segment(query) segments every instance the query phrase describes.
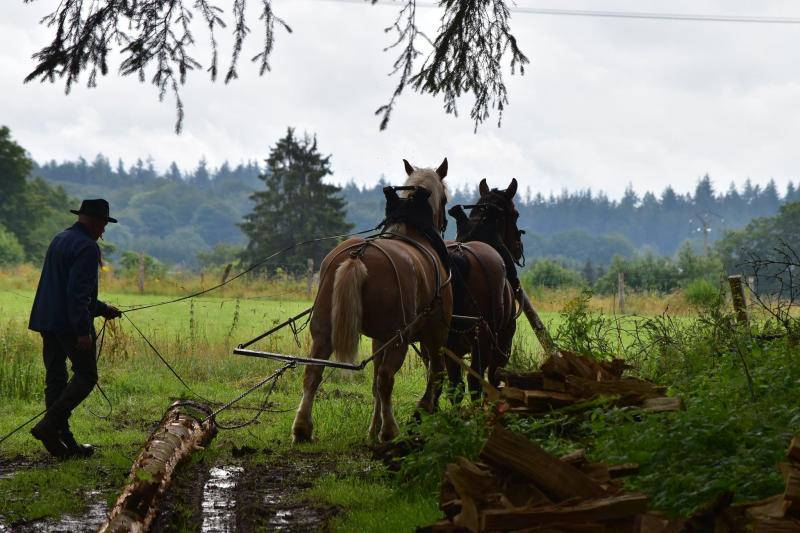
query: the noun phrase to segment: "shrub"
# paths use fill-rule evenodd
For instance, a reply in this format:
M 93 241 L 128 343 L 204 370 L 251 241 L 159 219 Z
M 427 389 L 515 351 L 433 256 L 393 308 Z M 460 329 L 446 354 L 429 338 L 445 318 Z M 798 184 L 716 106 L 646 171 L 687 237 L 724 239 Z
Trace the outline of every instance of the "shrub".
M 557 262 L 550 259 L 541 259 L 536 261 L 533 265 L 522 274 L 522 283 L 527 287 L 545 287 L 550 288 L 579 287 L 585 285 L 585 281 L 582 275 L 578 272 L 566 268 Z
M 709 309 L 719 305 L 721 303 L 723 296 L 719 287 L 705 279 L 700 278 L 689 282 L 683 290 L 684 297 L 689 304 L 700 309 Z
M 14 234 L 7 230 L 4 226 L 0 225 L 0 266 L 9 266 L 18 264 L 23 262 L 24 258 L 24 251 L 22 246 L 17 239 Z

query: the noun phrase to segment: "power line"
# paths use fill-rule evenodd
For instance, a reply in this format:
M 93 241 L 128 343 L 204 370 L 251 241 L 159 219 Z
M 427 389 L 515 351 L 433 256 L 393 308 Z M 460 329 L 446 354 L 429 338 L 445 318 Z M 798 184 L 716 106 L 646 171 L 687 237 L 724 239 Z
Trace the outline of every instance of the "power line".
M 765 24 L 786 24 L 793 25 L 800 24 L 800 18 L 777 17 L 740 16 L 666 13 L 593 10 L 551 9 L 514 6 L 509 8 L 512 12 L 528 14 L 559 16 L 629 19 L 639 19 L 669 21 L 707 22 L 750 23 Z M 425 8 L 435 8 L 440 6 L 435 2 L 416 2 L 416 7 Z M 366 0 L 316 0 L 340 3 L 364 4 Z M 398 2 L 391 0 L 377 0 L 375 4 L 386 5 L 397 5 Z

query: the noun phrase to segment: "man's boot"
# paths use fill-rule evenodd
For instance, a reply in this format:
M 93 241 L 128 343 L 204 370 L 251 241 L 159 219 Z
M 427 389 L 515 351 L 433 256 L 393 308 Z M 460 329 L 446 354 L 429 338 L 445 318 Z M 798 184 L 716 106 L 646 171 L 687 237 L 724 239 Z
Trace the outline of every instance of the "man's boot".
M 37 439 L 41 441 L 49 453 L 55 457 L 62 459 L 69 456 L 69 451 L 66 445 L 61 441 L 60 434 L 57 428 L 50 424 L 46 420 L 42 420 L 33 427 L 30 432 Z
M 78 444 L 74 436 L 69 429 L 62 429 L 60 432 L 60 439 L 65 446 L 69 457 L 86 458 L 91 457 L 94 452 L 94 447 L 89 444 Z

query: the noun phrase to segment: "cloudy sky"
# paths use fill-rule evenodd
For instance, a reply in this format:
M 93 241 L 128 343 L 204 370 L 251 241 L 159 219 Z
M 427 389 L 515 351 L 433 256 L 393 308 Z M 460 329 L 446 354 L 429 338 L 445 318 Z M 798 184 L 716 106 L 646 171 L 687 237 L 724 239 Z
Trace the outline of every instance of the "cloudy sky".
M 10 0 L 3 3 L 0 31 L 0 119 L 37 161 L 92 158 L 98 153 L 128 162 L 151 156 L 160 170 L 173 161 L 188 171 L 204 156 L 211 165 L 263 158 L 289 125 L 318 135 L 320 150 L 333 155 L 334 180 L 373 183 L 383 173 L 391 180 L 402 180 L 402 157 L 418 165 L 435 166 L 447 155 L 453 184 L 475 183 L 483 177 L 501 186 L 514 176 L 534 192 L 549 193 L 590 187 L 619 197 L 629 182 L 639 191 L 660 191 L 669 184 L 681 191 L 692 190 L 698 178 L 708 172 L 721 190 L 748 178 L 762 184 L 773 178 L 781 188 L 800 177 L 800 25 L 660 21 L 548 16 L 514 12 L 511 25 L 531 63 L 523 76 L 509 78 L 510 103 L 500 129 L 493 120 L 473 132 L 468 100 L 462 103 L 463 117 L 445 116 L 440 99 L 407 93 L 401 98 L 388 129 L 381 133 L 373 110 L 387 101 L 394 86 L 388 75 L 395 55 L 382 51 L 390 38 L 382 31 L 393 19 L 398 7 L 317 0 L 274 0 L 275 11 L 292 25 L 294 34 L 279 33 L 270 73 L 259 78 L 256 67 L 243 60 L 239 79 L 229 85 L 211 82 L 203 72 L 193 73 L 182 92 L 187 112 L 183 134 L 175 135 L 173 101 L 158 102 L 155 87 L 112 75 L 101 79 L 98 88 L 77 87 L 67 96 L 60 84 L 21 83 L 33 66 L 30 55 L 50 41 L 50 33 L 37 22 L 57 2 L 40 0 L 31 4 Z M 520 0 L 520 7 L 783 17 L 800 17 L 800 7 L 793 1 L 698 0 Z M 421 8 L 425 29 L 434 34 L 440 11 Z M 258 21 L 251 19 L 252 35 L 242 56 L 249 58 L 258 48 Z M 198 60 L 206 60 L 204 34 L 198 31 Z M 223 41 L 222 59 L 228 57 L 227 41 Z

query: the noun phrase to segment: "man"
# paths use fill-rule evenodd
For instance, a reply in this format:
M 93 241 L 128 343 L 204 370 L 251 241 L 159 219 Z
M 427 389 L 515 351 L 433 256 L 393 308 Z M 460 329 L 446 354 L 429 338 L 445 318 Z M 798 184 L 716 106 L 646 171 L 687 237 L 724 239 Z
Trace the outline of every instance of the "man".
M 96 335 L 93 318 L 97 316 L 112 319 L 121 316 L 120 310 L 97 299 L 98 285 L 98 272 L 101 261 L 100 249 L 96 242 L 104 232 L 106 224 L 118 222 L 109 216 L 109 203 L 104 199 L 83 200 L 79 210 L 70 210 L 79 217 L 75 224 L 55 236 L 48 248 L 30 317 L 29 329 L 40 332 L 43 340 L 43 357 L 46 371 L 45 382 L 45 400 L 47 411 L 43 418 L 31 431 L 32 435 L 43 443 L 48 452 L 59 458 L 92 456 L 93 446 L 78 444 L 69 428 L 68 420 L 72 412 L 91 392 L 97 381 L 96 350 Z M 73 377 L 67 381 L 66 359 L 72 363 Z

